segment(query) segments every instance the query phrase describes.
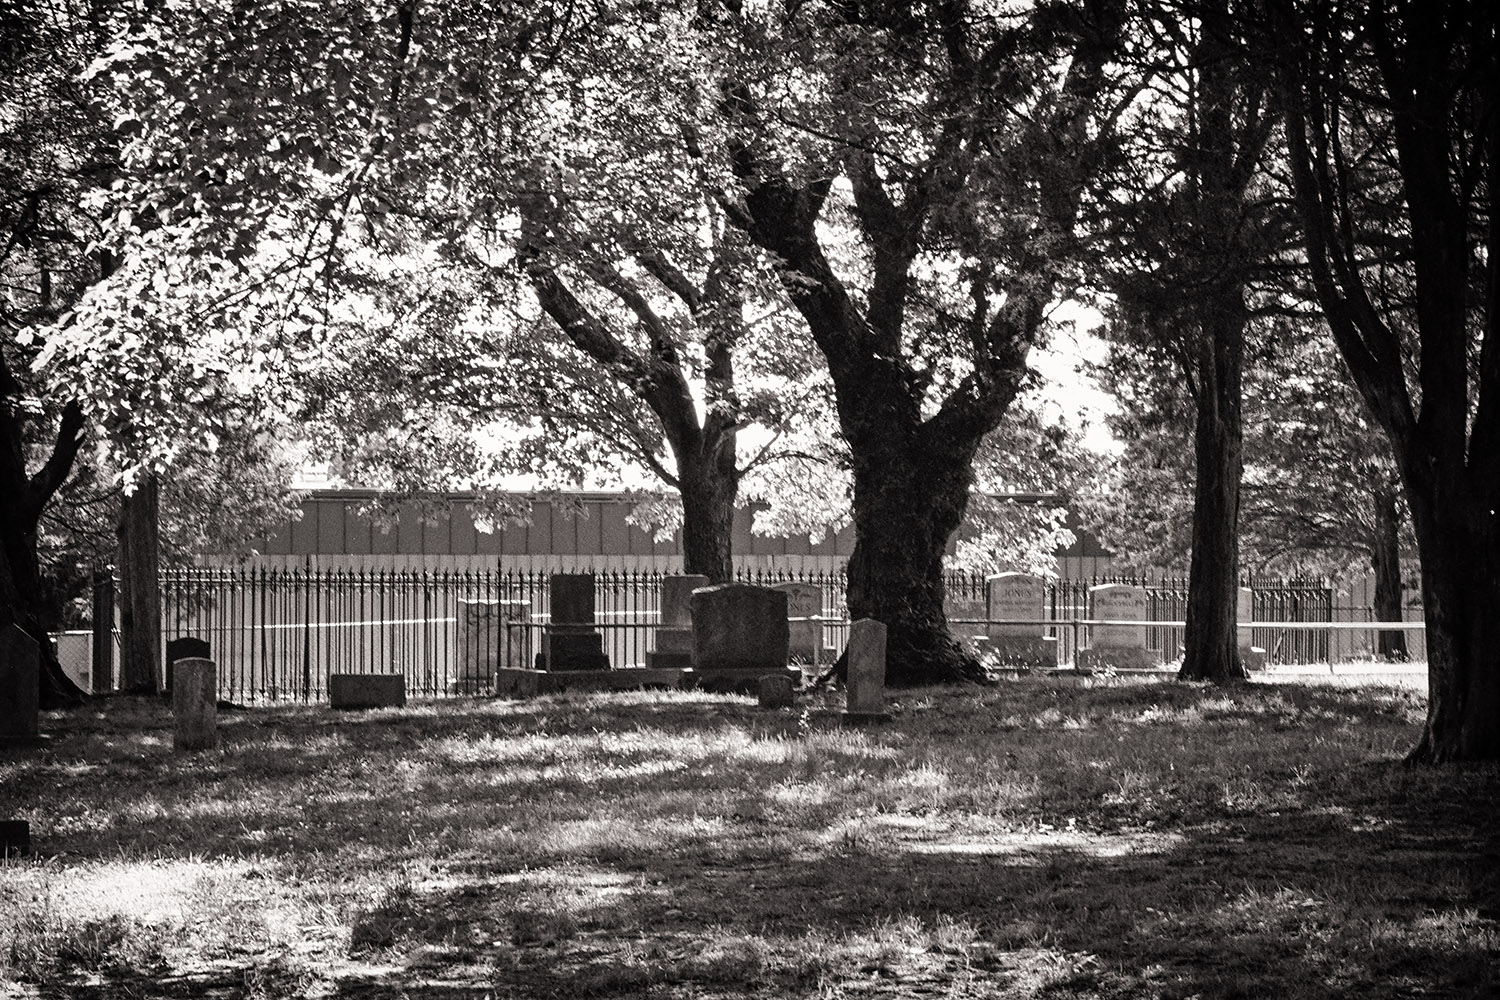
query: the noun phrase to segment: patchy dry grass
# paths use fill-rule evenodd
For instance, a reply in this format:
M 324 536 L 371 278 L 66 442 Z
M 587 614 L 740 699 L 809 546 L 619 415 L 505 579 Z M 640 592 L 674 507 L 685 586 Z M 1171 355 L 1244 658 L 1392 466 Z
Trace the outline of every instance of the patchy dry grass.
M 168 711 L 156 702 L 118 699 L 46 719 L 53 742 L 34 756 L 0 758 L 0 814 L 30 819 L 38 855 L 0 868 L 0 997 L 932 997 L 1165 998 L 1500 996 L 1500 771 L 1490 766 L 1414 771 L 1398 765 L 1422 718 L 1422 695 L 1409 690 L 1277 684 L 1225 691 L 1191 685 L 1118 683 L 1086 689 L 1033 678 L 986 690 L 906 692 L 885 727 L 840 730 L 834 701 L 811 700 L 790 713 L 763 713 L 746 699 L 675 693 L 562 697 L 522 703 L 459 701 L 347 716 L 299 706 L 221 716 L 222 749 L 189 757 L 172 752 Z

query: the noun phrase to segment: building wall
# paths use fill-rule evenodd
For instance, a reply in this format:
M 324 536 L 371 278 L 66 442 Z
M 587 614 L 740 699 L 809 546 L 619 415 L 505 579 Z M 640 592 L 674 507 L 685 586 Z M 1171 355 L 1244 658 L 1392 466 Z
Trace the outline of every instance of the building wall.
M 563 500 L 533 499 L 529 523 L 502 525 L 487 533 L 476 528 L 473 499 L 458 494 L 424 512 L 412 505 L 384 519 L 360 512 L 377 497 L 372 491 L 324 490 L 311 493 L 302 503 L 303 516 L 258 541 L 256 564 L 268 567 L 375 568 L 423 567 L 459 570 L 492 568 L 498 564 L 520 571 L 565 571 L 579 569 L 681 571 L 682 561 L 681 533 L 660 542 L 650 532 L 627 522 L 633 503 L 614 493 L 578 493 Z M 845 564 L 855 545 L 852 526 L 816 542 L 805 536 L 767 536 L 752 532 L 753 509 L 742 508 L 736 512 L 732 538 L 737 568 L 813 573 L 836 571 Z M 1107 571 L 1112 557 L 1093 537 L 1075 527 L 1076 543 L 1058 552 L 1058 573 L 1065 578 L 1087 578 Z

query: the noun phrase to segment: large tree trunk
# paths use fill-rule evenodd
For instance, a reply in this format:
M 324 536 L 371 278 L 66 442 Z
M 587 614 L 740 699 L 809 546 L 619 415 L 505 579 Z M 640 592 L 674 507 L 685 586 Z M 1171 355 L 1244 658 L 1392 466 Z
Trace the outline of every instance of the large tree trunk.
M 683 535 L 684 573 L 705 575 L 714 583 L 725 583 L 733 581 L 732 533 L 739 478 L 732 465 L 726 472 L 719 463 L 691 453 L 678 459 L 678 486 L 683 505 Z
M 1245 317 L 1233 309 L 1235 290 L 1220 299 L 1218 307 L 1229 311 L 1213 318 L 1201 336 L 1195 433 L 1195 496 L 1185 638 L 1185 655 L 1178 679 L 1210 681 L 1221 684 L 1244 680 L 1248 676 L 1239 656 L 1237 632 L 1239 498 L 1242 468 L 1241 374 Z
M 1374 497 L 1376 530 L 1371 551 L 1371 564 L 1374 576 L 1374 613 L 1377 621 L 1404 621 L 1403 589 L 1400 560 L 1400 517 L 1395 496 L 1385 492 L 1377 492 Z M 1378 635 L 1378 655 L 1386 661 L 1406 661 L 1410 659 L 1405 631 L 1380 631 Z
M 872 618 L 887 625 L 886 683 L 897 687 L 987 679 L 982 667 L 949 633 L 944 606 L 944 557 L 948 541 L 961 523 L 969 499 L 970 463 L 935 449 L 897 449 L 887 440 L 883 447 L 868 443 L 854 449 L 854 511 L 855 545 L 848 564 L 847 604 L 851 619 Z
M 123 502 L 120 530 L 119 566 L 121 609 L 121 657 L 119 690 L 128 693 L 156 693 L 162 686 L 161 610 L 159 576 L 158 487 L 156 477 L 146 476 Z
M 1408 482 L 1407 489 L 1420 556 L 1429 677 L 1428 711 L 1422 739 L 1407 758 L 1414 763 L 1429 763 L 1500 758 L 1500 598 L 1500 533 L 1491 504 L 1473 501 L 1466 490 L 1429 479 Z

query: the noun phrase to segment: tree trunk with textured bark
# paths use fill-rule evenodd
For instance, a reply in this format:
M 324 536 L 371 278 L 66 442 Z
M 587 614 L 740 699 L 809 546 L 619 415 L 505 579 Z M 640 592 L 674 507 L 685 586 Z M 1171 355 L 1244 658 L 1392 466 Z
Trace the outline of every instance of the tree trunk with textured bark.
M 1241 374 L 1243 350 L 1244 313 L 1232 309 L 1209 325 L 1201 340 L 1195 432 L 1195 495 L 1183 665 L 1179 672 L 1180 679 L 1232 683 L 1248 678 L 1240 658 L 1237 634 L 1238 580 L 1238 515 L 1242 471 Z
M 1376 532 L 1373 539 L 1371 562 L 1374 578 L 1374 614 L 1377 621 L 1404 621 L 1403 585 L 1400 560 L 1400 518 L 1396 498 L 1388 493 L 1377 493 L 1374 498 Z M 1378 656 L 1387 661 L 1406 661 L 1410 659 L 1405 631 L 1383 631 L 1378 633 Z
M 144 694 L 156 693 L 163 688 L 159 570 L 158 485 L 154 475 L 145 477 L 123 501 L 119 535 L 120 539 L 118 569 L 120 580 L 121 636 L 120 690 L 127 693 Z

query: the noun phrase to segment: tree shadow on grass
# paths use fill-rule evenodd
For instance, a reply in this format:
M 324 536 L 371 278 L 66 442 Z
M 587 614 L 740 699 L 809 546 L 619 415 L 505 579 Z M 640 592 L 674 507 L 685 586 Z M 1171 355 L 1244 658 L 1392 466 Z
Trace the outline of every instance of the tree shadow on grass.
M 674 800 L 683 773 L 638 766 L 667 759 L 666 738 L 763 725 L 762 738 L 780 737 L 746 705 L 675 703 L 654 714 L 641 740 L 589 751 L 625 766 L 585 783 L 555 756 L 508 786 L 498 805 L 562 791 L 581 820 L 590 801 L 659 808 L 660 842 L 536 843 L 486 854 L 483 836 L 457 846 L 445 829 L 487 830 L 505 821 L 495 802 L 450 802 L 450 793 L 480 790 L 494 763 L 437 753 L 421 773 L 423 810 L 402 821 L 414 792 L 373 783 L 355 819 L 389 816 L 392 822 L 357 830 L 372 851 L 360 864 L 377 869 L 420 856 L 442 859 L 447 877 L 438 884 L 399 884 L 353 916 L 350 945 L 357 964 L 320 978 L 317 988 L 344 997 L 811 996 L 823 994 L 1090 997 L 1367 997 L 1500 995 L 1493 905 L 1500 882 L 1500 806 L 1494 769 L 1444 773 L 1431 783 L 1382 762 L 1295 779 L 1325 783 L 1296 804 L 1281 789 L 1225 788 L 1219 803 L 1153 829 L 1102 807 L 1075 832 L 1052 822 L 1047 785 L 1023 786 L 1010 823 L 963 823 L 952 811 L 840 811 L 787 823 L 775 795 L 795 760 L 727 767 L 743 740 L 709 752 L 694 766 L 719 767 L 724 785 Z M 643 731 L 638 710 L 585 703 L 529 705 L 512 714 L 481 706 L 428 719 L 383 712 L 331 722 L 301 715 L 273 726 L 288 776 L 324 771 L 335 789 L 358 773 L 346 746 L 318 735 L 359 729 L 365 763 L 394 769 L 447 740 L 457 748 L 501 734 L 565 736 Z M 1034 697 L 1025 710 L 1059 728 L 1036 753 L 1119 739 L 1136 756 L 1158 753 L 1173 723 L 1160 721 L 1162 706 L 1196 712 L 1192 726 L 1255 724 L 1269 754 L 1275 729 L 1299 724 L 1176 686 L 1155 696 L 1131 692 Z M 352 828 L 345 807 L 294 802 L 268 811 L 267 823 L 293 827 L 286 839 L 250 847 L 265 864 L 316 863 L 330 836 Z M 1025 754 L 1027 730 L 1003 720 L 1000 702 L 989 720 L 935 701 L 928 719 L 907 718 L 932 740 L 996 739 Z M 227 726 L 225 755 L 191 765 L 226 798 L 238 787 L 234 748 L 254 741 L 255 718 Z M 180 984 L 121 979 L 52 989 L 59 996 L 183 996 Z M 818 765 L 859 774 L 862 753 L 901 743 L 904 722 L 883 735 L 827 747 Z M 183 842 L 183 850 L 246 849 L 237 832 L 245 814 L 231 809 Z M 296 995 L 295 969 L 281 979 L 200 982 L 225 996 Z M 1285 693 L 1303 716 L 1346 711 L 1343 694 Z M 723 810 L 726 794 L 747 800 L 744 814 L 720 815 L 707 826 L 690 813 L 694 801 Z M 1290 759 L 1253 776 L 1260 782 L 1303 763 Z M 1388 713 L 1379 708 L 1352 724 L 1379 728 Z M 70 849 L 87 853 L 92 840 L 70 834 Z M 193 798 L 162 799 L 168 817 Z M 1143 719 L 1100 732 L 1103 719 Z M 269 768 L 253 780 L 273 783 L 282 772 Z

